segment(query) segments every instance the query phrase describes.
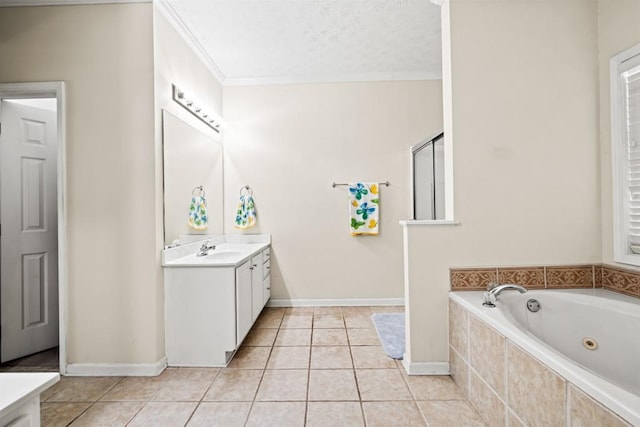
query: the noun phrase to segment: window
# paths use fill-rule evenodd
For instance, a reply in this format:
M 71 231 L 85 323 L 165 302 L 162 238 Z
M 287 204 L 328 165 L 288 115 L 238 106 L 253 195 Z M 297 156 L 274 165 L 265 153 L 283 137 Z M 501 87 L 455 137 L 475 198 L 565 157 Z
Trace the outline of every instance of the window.
M 612 155 L 614 214 L 614 261 L 640 266 L 640 44 L 613 57 L 610 62 L 611 80 L 611 119 Z

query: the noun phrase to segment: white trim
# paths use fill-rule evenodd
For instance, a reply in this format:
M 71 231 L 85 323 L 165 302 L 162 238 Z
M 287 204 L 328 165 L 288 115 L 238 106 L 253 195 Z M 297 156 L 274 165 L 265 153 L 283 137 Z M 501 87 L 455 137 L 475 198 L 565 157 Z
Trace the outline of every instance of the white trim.
M 621 225 L 621 216 L 623 213 L 620 208 L 621 202 L 620 186 L 624 181 L 624 170 L 618 166 L 624 161 L 624 150 L 618 147 L 618 142 L 622 138 L 621 127 L 625 125 L 619 123 L 622 116 L 622 112 L 620 106 L 620 94 L 618 89 L 620 85 L 618 81 L 619 78 L 618 67 L 622 59 L 619 54 L 611 58 L 610 63 L 610 86 L 611 130 L 611 150 L 612 184 L 612 196 L 613 202 L 612 211 L 613 239 L 614 261 L 629 263 L 623 260 L 626 250 L 620 233 Z
M 624 112 L 621 107 L 622 101 L 622 88 L 620 72 L 625 62 L 640 55 L 640 43 L 612 57 L 609 64 L 610 78 L 610 120 L 611 142 L 612 194 L 613 204 L 612 208 L 613 248 L 615 262 L 636 266 L 640 266 L 640 255 L 627 253 L 626 228 L 624 217 L 626 213 L 622 207 L 623 195 L 627 190 L 621 188 L 626 182 L 626 167 L 620 167 L 627 164 L 623 130 L 626 125 L 624 121 Z
M 441 27 L 442 49 L 442 72 L 443 76 L 442 80 L 443 100 L 444 165 L 445 219 L 451 220 L 455 218 L 454 181 L 454 143 L 453 92 L 452 55 L 450 0 L 443 0 L 441 6 Z
M 83 364 L 71 364 L 67 365 L 67 375 L 72 376 L 156 376 L 163 372 L 167 365 L 167 359 L 164 357 L 156 363 L 124 364 L 116 363 L 110 364 L 106 363 L 102 364 L 95 364 L 91 363 Z
M 342 74 L 319 76 L 312 76 L 312 75 L 292 77 L 268 77 L 246 78 L 226 78 L 224 81 L 224 86 L 240 86 L 263 85 L 309 84 L 324 83 L 365 82 L 390 81 L 409 81 L 432 80 L 442 80 L 442 74 L 438 72 L 437 73 L 423 72 L 402 72 L 398 73 L 388 72 L 375 72 L 371 73 L 351 74 Z
M 406 360 L 402 360 L 402 364 L 404 368 L 408 375 L 450 375 L 450 367 L 448 362 L 411 362 Z
M 423 226 L 438 226 L 449 225 L 456 226 L 461 224 L 458 221 L 452 220 L 402 220 L 398 222 L 402 227 Z
M 0 7 L 24 7 L 47 6 L 67 6 L 92 4 L 114 4 L 137 3 L 150 3 L 154 0 L 0 0 Z
M 223 73 L 206 51 L 184 22 L 173 8 L 168 2 L 167 0 L 154 0 L 153 3 L 162 14 L 174 28 L 180 36 L 194 52 L 208 69 L 222 85 L 225 81 L 225 77 Z
M 57 98 L 58 151 L 57 193 L 58 225 L 58 273 L 59 317 L 59 354 L 60 374 L 65 375 L 67 367 L 67 335 L 68 321 L 67 300 L 68 290 L 67 221 L 66 214 L 67 210 L 66 201 L 67 188 L 66 183 L 66 102 L 65 82 L 61 81 L 53 81 L 50 82 L 14 83 L 4 84 L 0 83 L 0 99 L 15 98 L 32 98 L 53 97 Z
M 267 304 L 267 307 L 314 307 L 337 306 L 404 306 L 405 302 L 404 298 L 366 298 L 364 299 L 270 299 Z

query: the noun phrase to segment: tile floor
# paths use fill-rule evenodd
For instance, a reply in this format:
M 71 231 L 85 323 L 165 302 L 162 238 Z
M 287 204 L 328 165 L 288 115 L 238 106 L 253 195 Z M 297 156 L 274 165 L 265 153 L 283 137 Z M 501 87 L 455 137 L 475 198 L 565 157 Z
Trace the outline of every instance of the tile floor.
M 228 368 L 168 368 L 159 377 L 65 377 L 41 396 L 42 426 L 185 426 L 386 426 L 483 426 L 481 419 L 449 377 L 407 376 L 399 363 L 387 357 L 381 347 L 370 317 L 373 312 L 402 311 L 400 307 L 319 307 L 313 308 L 266 308 L 259 318 Z M 0 370 L 51 370 L 51 366 L 44 366 L 42 353 L 39 362 L 0 365 Z

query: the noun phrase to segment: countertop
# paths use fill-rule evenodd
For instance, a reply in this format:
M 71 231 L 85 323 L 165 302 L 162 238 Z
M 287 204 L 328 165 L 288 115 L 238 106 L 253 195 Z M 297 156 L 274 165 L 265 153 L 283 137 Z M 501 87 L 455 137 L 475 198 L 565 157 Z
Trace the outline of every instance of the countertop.
M 270 246 L 270 235 L 245 235 L 239 236 L 227 235 L 222 235 L 176 247 L 163 250 L 162 257 L 162 267 L 235 267 L 240 265 L 261 251 Z M 206 256 L 195 256 L 205 241 L 215 246 L 215 249 L 210 250 Z
M 60 380 L 60 375 L 57 373 L 9 373 L 0 373 L 0 419 L 38 395 L 45 390 Z

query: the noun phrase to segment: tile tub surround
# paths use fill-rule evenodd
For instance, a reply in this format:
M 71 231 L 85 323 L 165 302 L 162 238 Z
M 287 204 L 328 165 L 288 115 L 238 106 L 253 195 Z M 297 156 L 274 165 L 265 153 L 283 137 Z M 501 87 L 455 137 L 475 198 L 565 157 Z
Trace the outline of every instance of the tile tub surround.
M 245 340 L 239 352 L 227 368 L 167 368 L 159 377 L 66 377 L 42 395 L 42 426 L 87 425 L 137 426 L 141 425 L 164 426 L 171 425 L 190 426 L 354 426 L 484 426 L 482 419 L 449 376 L 407 376 L 401 364 L 385 356 L 375 331 L 370 315 L 379 311 L 403 311 L 401 307 L 302 307 L 298 308 L 266 308 Z
M 583 288 L 602 288 L 640 298 L 640 271 L 616 266 L 595 264 L 580 265 L 538 266 L 510 267 L 450 268 L 450 283 L 452 291 L 473 291 L 486 290 L 488 283 L 514 283 L 522 285 L 529 289 L 560 289 Z
M 450 324 L 450 356 L 452 377 L 486 423 L 492 426 L 535 425 L 552 426 L 631 426 L 627 422 L 540 361 L 503 334 L 488 324 L 450 296 L 449 302 Z

